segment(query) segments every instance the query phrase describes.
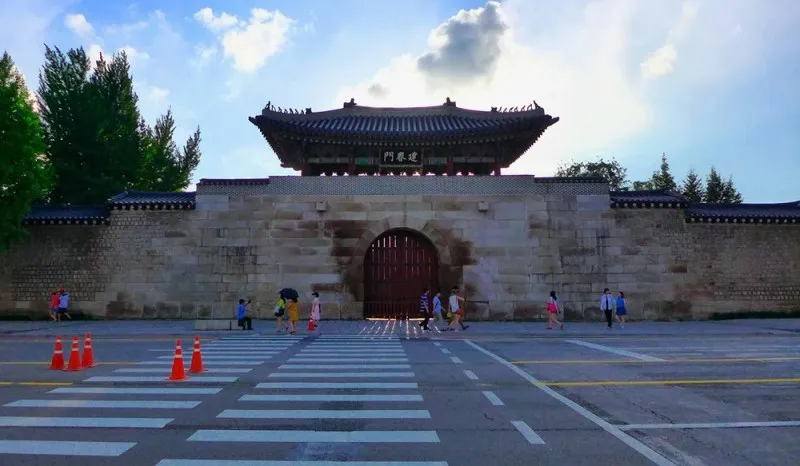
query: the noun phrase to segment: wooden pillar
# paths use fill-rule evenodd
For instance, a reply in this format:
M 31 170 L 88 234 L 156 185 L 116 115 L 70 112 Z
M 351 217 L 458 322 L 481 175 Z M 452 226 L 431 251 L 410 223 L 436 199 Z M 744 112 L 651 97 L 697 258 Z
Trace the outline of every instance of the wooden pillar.
M 358 174 L 356 170 L 355 157 L 351 155 L 349 158 L 348 171 L 349 176 L 357 176 Z
M 455 170 L 453 158 L 453 151 L 452 147 L 448 147 L 446 153 L 447 153 L 447 157 L 446 174 L 449 176 L 454 176 L 455 174 Z
M 494 175 L 499 176 L 501 175 L 501 166 L 499 160 L 496 160 L 494 163 Z

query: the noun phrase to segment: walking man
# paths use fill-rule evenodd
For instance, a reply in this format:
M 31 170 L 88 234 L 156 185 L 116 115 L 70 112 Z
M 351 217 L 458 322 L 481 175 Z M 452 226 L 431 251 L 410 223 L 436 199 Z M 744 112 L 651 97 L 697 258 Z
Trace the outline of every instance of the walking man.
M 433 310 L 434 324 L 438 323 L 446 328 L 444 318 L 442 314 L 443 310 L 441 299 L 441 292 L 437 291 L 433 299 Z
M 420 324 L 420 327 L 425 330 L 430 330 L 428 324 L 430 319 L 429 302 L 429 292 L 428 288 L 424 288 L 423 293 L 420 300 L 420 310 L 423 315 L 423 320 Z
M 68 312 L 69 298 L 69 294 L 63 288 L 59 290 L 57 316 L 57 320 L 61 321 L 61 315 L 65 316 L 71 320 L 71 316 Z
M 600 308 L 604 313 L 607 323 L 608 329 L 612 328 L 613 299 L 613 298 L 609 289 L 605 288 L 602 295 L 601 299 Z

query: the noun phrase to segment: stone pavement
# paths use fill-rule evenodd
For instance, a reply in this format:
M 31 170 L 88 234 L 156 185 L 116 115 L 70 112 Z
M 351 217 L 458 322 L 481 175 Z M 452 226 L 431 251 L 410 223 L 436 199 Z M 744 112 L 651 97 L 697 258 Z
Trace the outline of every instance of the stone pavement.
M 276 335 L 271 328 L 201 335 L 206 372 L 179 383 L 165 381 L 171 367 L 175 334 L 182 334 L 186 368 L 191 356 L 191 326 L 183 322 L 100 322 L 52 324 L 3 325 L 0 346 L 0 465 L 47 465 L 276 466 L 329 466 L 348 463 L 355 466 L 544 465 L 787 465 L 800 456 L 797 434 L 800 423 L 800 337 L 797 321 L 635 323 L 608 331 L 600 324 L 573 325 L 564 332 L 545 331 L 542 324 L 475 323 L 465 332 L 421 332 L 414 322 L 323 322 L 320 335 Z M 75 373 L 46 370 L 53 344 L 48 335 L 61 330 L 63 337 L 92 331 L 98 367 Z

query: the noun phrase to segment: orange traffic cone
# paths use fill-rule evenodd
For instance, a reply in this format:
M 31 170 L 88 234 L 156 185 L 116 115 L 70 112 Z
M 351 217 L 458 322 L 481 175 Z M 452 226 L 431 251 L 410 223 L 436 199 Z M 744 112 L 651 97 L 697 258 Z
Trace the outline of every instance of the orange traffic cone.
M 66 370 L 69 371 L 78 371 L 82 370 L 81 363 L 80 359 L 81 359 L 79 348 L 79 344 L 78 337 L 74 336 L 73 338 L 71 351 L 68 364 Z
M 181 341 L 178 339 L 176 343 L 176 346 L 171 374 L 166 380 L 171 381 L 183 381 L 188 379 L 185 373 L 184 363 L 182 354 Z
M 307 330 L 311 332 L 315 331 L 316 325 L 314 320 L 310 318 Z
M 91 342 L 91 336 L 87 333 L 85 337 L 83 356 L 81 364 L 82 368 L 90 368 L 95 367 L 95 361 L 94 363 L 93 352 Z
M 192 373 L 200 373 L 206 370 L 203 366 L 202 357 L 200 347 L 200 341 L 199 336 L 195 336 L 193 352 L 189 372 Z
M 61 337 L 57 335 L 51 365 L 49 368 L 51 370 L 64 370 L 64 360 Z

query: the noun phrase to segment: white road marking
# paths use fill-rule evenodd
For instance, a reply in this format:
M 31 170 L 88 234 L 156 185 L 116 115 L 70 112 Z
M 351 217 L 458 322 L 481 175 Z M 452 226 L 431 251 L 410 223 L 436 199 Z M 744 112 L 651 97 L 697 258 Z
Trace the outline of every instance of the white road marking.
M 428 410 L 295 410 L 257 410 L 251 409 L 245 410 L 227 409 L 220 413 L 216 418 L 245 419 L 430 419 L 431 417 Z
M 545 443 L 543 439 L 531 429 L 529 425 L 523 421 L 511 421 L 512 425 L 517 429 L 530 444 L 537 445 L 544 445 Z
M 465 370 L 463 371 L 468 378 L 472 380 L 476 380 L 480 379 L 478 377 L 473 371 L 469 370 Z
M 55 427 L 122 428 L 154 428 L 159 429 L 164 427 L 175 419 L 169 418 L 128 418 L 130 417 L 116 418 L 99 417 L 91 418 L 61 417 L 16 417 L 4 416 L 0 418 L 0 426 L 5 427 L 46 427 L 50 428 Z
M 618 428 L 547 386 L 530 374 L 502 358 L 467 339 L 465 343 L 500 363 L 544 392 L 568 407 L 588 420 L 592 422 L 659 466 L 677 466 L 676 464 L 636 439 L 627 434 Z
M 417 383 L 412 382 L 408 383 L 378 382 L 280 382 L 278 383 L 260 383 L 256 385 L 255 389 L 415 389 L 419 388 Z
M 433 344 L 438 347 L 442 346 L 440 345 L 442 344 L 438 342 L 434 342 Z
M 270 378 L 374 378 L 407 378 L 416 376 L 413 372 L 374 372 L 370 373 L 354 372 L 335 372 L 327 373 L 291 372 L 285 372 L 281 373 L 273 373 L 268 376 Z
M 657 429 L 707 429 L 730 428 L 754 428 L 777 427 L 800 427 L 800 421 L 769 421 L 765 422 L 732 422 L 710 423 L 656 424 L 640 424 L 618 425 L 619 430 L 634 430 Z
M 65 441 L 51 440 L 49 439 L 45 441 L 39 440 L 0 440 L 0 454 L 38 455 L 71 456 L 114 457 L 119 456 L 127 451 L 136 445 L 136 443 L 124 442 L 99 442 Z
M 204 357 L 203 364 L 209 366 L 218 365 L 226 365 L 253 366 L 263 364 L 266 360 L 256 361 L 228 360 L 206 360 Z M 162 361 L 145 361 L 137 363 L 137 365 L 167 365 L 171 366 L 174 362 L 164 360 Z M 185 366 L 188 371 L 190 365 L 190 361 L 185 361 Z
M 236 357 L 232 355 L 203 355 L 203 360 L 229 360 Z M 251 362 L 255 362 L 262 363 L 269 359 L 271 359 L 272 355 L 267 356 L 259 356 L 252 358 L 248 358 Z M 175 356 L 160 356 L 156 359 L 163 360 L 173 360 Z M 190 358 L 185 358 L 186 360 L 190 360 Z M 248 356 L 247 354 L 243 356 Z M 254 358 L 256 361 L 253 361 Z
M 140 388 L 114 387 L 61 387 L 50 391 L 47 393 L 60 394 L 144 394 L 150 395 L 154 394 L 163 395 L 212 395 L 217 394 L 223 390 L 222 388 L 172 388 L 144 387 Z
M 448 463 L 443 461 L 324 461 L 315 461 L 311 460 L 307 461 L 254 460 L 191 460 L 163 459 L 155 466 L 448 466 Z
M 361 349 L 316 349 L 310 348 L 308 349 L 304 349 L 299 352 L 304 353 L 316 353 L 339 354 L 362 354 L 366 353 L 371 354 L 404 354 L 404 349 L 371 349 L 367 350 Z
M 278 367 L 278 369 L 409 369 L 412 367 L 408 364 L 337 364 L 333 365 L 321 364 L 285 364 Z
M 50 408 L 76 408 L 111 409 L 191 409 L 202 403 L 199 401 L 168 401 L 146 400 L 32 400 L 20 400 L 4 405 L 4 407 L 18 407 L 29 408 L 33 407 Z
M 451 354 L 450 350 L 445 348 L 442 348 L 441 350 L 443 354 Z
M 138 383 L 167 382 L 164 377 L 136 376 L 95 376 L 84 380 L 83 382 L 115 382 Z M 196 376 L 192 375 L 186 380 L 179 383 L 232 383 L 237 381 L 239 377 Z
M 398 395 L 384 394 L 359 394 L 355 395 L 345 394 L 304 394 L 300 395 L 288 394 L 282 395 L 243 395 L 238 401 L 299 401 L 322 402 L 412 402 L 423 401 L 422 395 L 408 395 L 402 394 Z
M 341 357 L 316 356 L 312 357 L 294 357 L 287 360 L 290 362 L 314 362 L 318 363 L 339 362 L 347 363 L 348 362 L 356 363 L 361 362 L 375 362 L 396 363 L 407 362 L 408 358 L 404 357 L 392 358 L 370 358 L 348 357 Z
M 494 393 L 491 391 L 482 391 L 482 394 L 490 401 L 492 405 L 497 406 L 503 406 L 505 405 L 503 401 Z
M 440 441 L 436 431 L 404 431 L 400 430 L 380 431 L 310 431 L 288 430 L 283 431 L 277 430 L 198 430 L 186 440 L 191 441 L 224 442 L 255 442 L 298 443 L 439 443 Z
M 459 358 L 457 357 L 452 356 L 454 357 L 450 357 L 450 358 L 453 363 L 460 364 L 464 362 Z
M 122 368 L 114 370 L 115 373 L 170 373 L 170 367 L 153 367 L 151 368 Z M 202 373 L 248 373 L 252 371 L 252 368 L 208 368 Z
M 566 342 L 577 345 L 587 347 L 593 349 L 623 356 L 639 360 L 648 361 L 665 361 L 663 359 L 648 355 L 633 352 L 602 345 L 587 342 L 579 340 L 565 340 Z

